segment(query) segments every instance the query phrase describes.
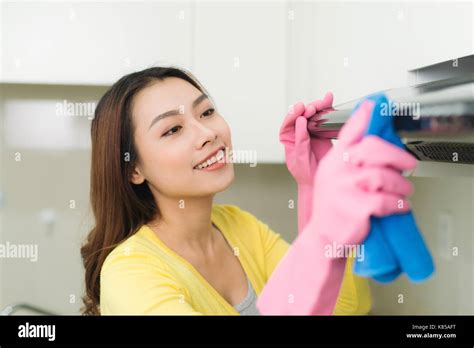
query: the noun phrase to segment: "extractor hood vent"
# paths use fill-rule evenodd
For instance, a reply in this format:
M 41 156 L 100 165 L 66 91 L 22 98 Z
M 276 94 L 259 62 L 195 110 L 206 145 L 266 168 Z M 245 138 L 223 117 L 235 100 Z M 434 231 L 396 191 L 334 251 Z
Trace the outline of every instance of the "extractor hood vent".
M 388 109 L 395 111 L 394 118 L 394 127 L 409 151 L 421 161 L 430 161 L 469 164 L 474 164 L 474 74 L 465 76 L 427 83 L 415 86 L 384 91 L 394 107 Z M 333 110 L 324 112 L 324 120 L 319 120 L 317 136 L 336 139 L 339 130 L 349 118 L 354 106 L 363 98 L 335 106 Z

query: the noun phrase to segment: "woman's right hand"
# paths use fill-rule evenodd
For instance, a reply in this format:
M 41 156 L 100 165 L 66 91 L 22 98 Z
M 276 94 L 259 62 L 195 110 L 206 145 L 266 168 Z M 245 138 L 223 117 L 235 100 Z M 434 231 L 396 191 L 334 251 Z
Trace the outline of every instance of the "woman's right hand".
M 332 147 L 332 143 L 330 139 L 322 139 L 311 137 L 308 131 L 307 124 L 309 119 L 319 112 L 332 107 L 333 99 L 333 94 L 329 91 L 322 100 L 316 100 L 310 103 L 305 106 L 301 101 L 291 106 L 289 112 L 285 118 L 280 129 L 279 137 L 280 141 L 285 147 L 285 155 L 287 166 L 290 172 L 295 179 L 298 185 L 307 186 L 312 186 L 315 172 L 319 162 L 330 149 Z
M 298 194 L 298 232 L 301 233 L 304 227 L 308 222 L 311 215 L 312 207 L 312 197 L 314 176 L 320 161 L 332 147 L 332 143 L 330 139 L 321 139 L 310 135 L 308 129 L 308 119 L 312 117 L 321 111 L 332 107 L 333 99 L 332 93 L 328 92 L 322 100 L 317 100 L 305 106 L 302 102 L 294 104 L 291 108 L 281 127 L 279 137 L 281 142 L 285 147 L 285 155 L 287 167 L 290 172 L 297 182 Z
M 332 148 L 320 162 L 314 180 L 312 214 L 310 220 L 311 230 L 325 237 L 328 241 L 343 244 L 358 244 L 364 241 L 369 231 L 371 215 L 379 217 L 409 211 L 411 206 L 405 198 L 413 193 L 414 187 L 406 178 L 402 176 L 401 171 L 415 168 L 417 164 L 416 158 L 398 147 L 376 136 L 364 136 L 366 130 L 372 114 L 374 103 L 366 100 L 356 111 L 340 131 L 338 143 Z

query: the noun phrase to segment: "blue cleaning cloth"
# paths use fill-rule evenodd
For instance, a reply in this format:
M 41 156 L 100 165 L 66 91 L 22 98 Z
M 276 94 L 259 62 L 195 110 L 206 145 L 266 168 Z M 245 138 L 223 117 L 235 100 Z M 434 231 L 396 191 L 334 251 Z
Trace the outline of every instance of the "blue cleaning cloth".
M 357 257 L 353 270 L 355 274 L 365 277 L 371 277 L 375 280 L 382 283 L 388 283 L 394 280 L 403 272 L 407 273 L 408 278 L 414 282 L 421 282 L 430 276 L 434 271 L 434 265 L 430 254 L 424 242 L 411 211 L 410 212 L 382 217 L 370 217 L 371 227 L 368 236 L 364 242 L 364 257 Z M 375 102 L 374 108 L 366 135 L 375 135 L 399 147 L 404 149 L 404 145 L 394 130 L 393 121 L 392 105 L 383 93 L 379 93 L 369 96 L 362 101 L 353 109 L 356 110 L 364 100 L 371 100 Z

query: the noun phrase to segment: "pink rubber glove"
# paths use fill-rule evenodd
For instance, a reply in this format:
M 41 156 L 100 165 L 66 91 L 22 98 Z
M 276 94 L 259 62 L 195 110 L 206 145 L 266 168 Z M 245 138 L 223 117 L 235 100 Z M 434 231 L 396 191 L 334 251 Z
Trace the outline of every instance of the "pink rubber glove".
M 332 107 L 333 99 L 332 92 L 327 92 L 323 100 L 317 100 L 309 104 L 305 107 L 302 102 L 297 103 L 292 106 L 281 127 L 280 132 L 280 141 L 285 147 L 285 156 L 288 169 L 297 182 L 298 188 L 298 232 L 301 233 L 304 227 L 309 220 L 311 212 L 313 185 L 314 175 L 319 162 L 323 157 L 332 147 L 332 143 L 330 139 L 321 139 L 314 137 L 310 137 L 307 126 L 308 118 L 312 117 L 312 122 L 317 123 L 318 116 L 313 117 L 316 113 L 328 108 Z
M 321 161 L 314 179 L 313 210 L 310 220 L 304 230 L 297 238 L 272 274 L 257 301 L 257 307 L 262 315 L 332 315 L 343 278 L 346 259 L 337 257 L 333 246 L 354 245 L 362 242 L 368 234 L 371 214 L 378 217 L 407 211 L 411 208 L 405 197 L 413 192 L 412 184 L 401 175 L 400 171 L 415 168 L 417 162 L 414 157 L 401 149 L 375 136 L 364 136 L 373 108 L 373 102 L 366 101 L 340 130 L 338 144 L 331 149 Z

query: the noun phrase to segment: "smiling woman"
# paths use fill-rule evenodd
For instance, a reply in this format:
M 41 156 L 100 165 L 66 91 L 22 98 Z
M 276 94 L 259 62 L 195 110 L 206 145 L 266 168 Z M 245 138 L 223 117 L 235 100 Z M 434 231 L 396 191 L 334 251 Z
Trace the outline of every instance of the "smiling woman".
M 256 314 L 255 301 L 275 268 L 289 248 L 289 244 L 253 215 L 233 205 L 213 205 L 214 195 L 228 188 L 234 180 L 234 169 L 226 154 L 232 151 L 231 133 L 226 121 L 219 113 L 206 90 L 190 73 L 180 69 L 155 67 L 124 76 L 109 89 L 98 104 L 92 126 L 91 204 L 95 219 L 95 225 L 81 250 L 85 268 L 86 292 L 84 314 Z M 335 312 L 342 314 L 366 314 L 370 303 L 367 285 L 352 276 L 349 261 Z

